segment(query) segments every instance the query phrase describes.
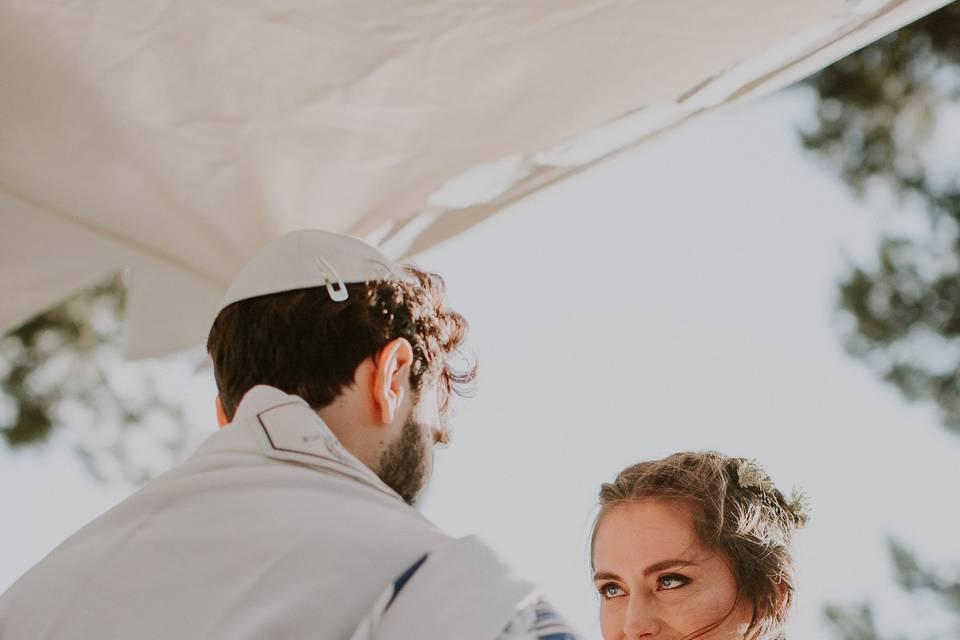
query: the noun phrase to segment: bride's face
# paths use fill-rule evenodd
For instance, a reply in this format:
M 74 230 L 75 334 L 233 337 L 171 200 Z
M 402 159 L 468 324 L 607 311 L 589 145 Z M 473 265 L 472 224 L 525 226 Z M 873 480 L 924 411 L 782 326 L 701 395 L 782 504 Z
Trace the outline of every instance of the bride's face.
M 689 510 L 683 506 L 650 499 L 614 508 L 602 517 L 597 529 L 594 544 L 595 585 L 600 595 L 600 620 L 603 640 L 680 640 L 723 619 L 715 629 L 697 638 L 713 640 L 743 639 L 751 617 L 751 608 L 748 602 L 737 602 L 737 583 L 724 558 L 703 546 L 697 538 Z

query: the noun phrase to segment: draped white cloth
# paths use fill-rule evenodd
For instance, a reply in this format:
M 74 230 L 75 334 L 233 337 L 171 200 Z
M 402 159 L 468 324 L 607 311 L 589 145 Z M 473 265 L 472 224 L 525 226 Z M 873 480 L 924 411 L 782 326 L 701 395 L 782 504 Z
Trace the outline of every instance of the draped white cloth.
M 624 0 L 459 1 L 227 0 L 7 0 L 0 7 L 0 330 L 9 330 L 82 287 L 123 269 L 128 272 L 128 351 L 133 357 L 166 353 L 204 340 L 218 300 L 242 264 L 270 239 L 305 226 L 349 233 L 380 243 L 394 257 L 409 256 L 472 226 L 512 202 L 704 112 L 784 86 L 947 2 L 943 0 L 731 0 L 727 2 Z

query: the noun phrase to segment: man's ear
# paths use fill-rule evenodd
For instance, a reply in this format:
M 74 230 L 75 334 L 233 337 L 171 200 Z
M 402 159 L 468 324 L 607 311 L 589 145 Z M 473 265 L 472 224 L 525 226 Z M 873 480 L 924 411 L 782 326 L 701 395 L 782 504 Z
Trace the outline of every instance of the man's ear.
M 404 338 L 396 338 L 383 347 L 380 352 L 374 355 L 373 360 L 375 371 L 374 375 L 373 396 L 376 409 L 376 415 L 380 423 L 384 425 L 392 423 L 408 389 L 410 372 L 413 360 L 413 353 L 411 344 Z
M 220 397 L 218 394 L 215 401 L 217 420 L 220 428 L 225 427 L 229 422 L 225 414 Z

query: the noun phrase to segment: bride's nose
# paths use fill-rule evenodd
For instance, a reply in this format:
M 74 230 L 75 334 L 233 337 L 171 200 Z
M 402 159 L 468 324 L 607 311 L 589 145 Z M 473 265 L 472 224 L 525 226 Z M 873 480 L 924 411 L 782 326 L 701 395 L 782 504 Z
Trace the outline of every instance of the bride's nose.
M 659 618 L 654 604 L 637 597 L 631 597 L 628 604 L 623 628 L 624 638 L 628 640 L 652 640 L 659 638 L 660 626 Z

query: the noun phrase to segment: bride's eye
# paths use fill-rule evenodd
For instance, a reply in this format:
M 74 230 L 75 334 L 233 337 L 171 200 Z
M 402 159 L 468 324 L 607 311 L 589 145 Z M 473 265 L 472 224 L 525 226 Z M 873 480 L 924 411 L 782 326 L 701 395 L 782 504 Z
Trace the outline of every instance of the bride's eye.
M 609 600 L 624 595 L 623 589 L 614 583 L 606 583 L 599 588 L 598 591 L 603 598 Z
M 662 590 L 673 590 L 684 586 L 690 582 L 690 579 L 684 576 L 676 574 L 670 574 L 659 577 L 658 581 L 658 587 Z

